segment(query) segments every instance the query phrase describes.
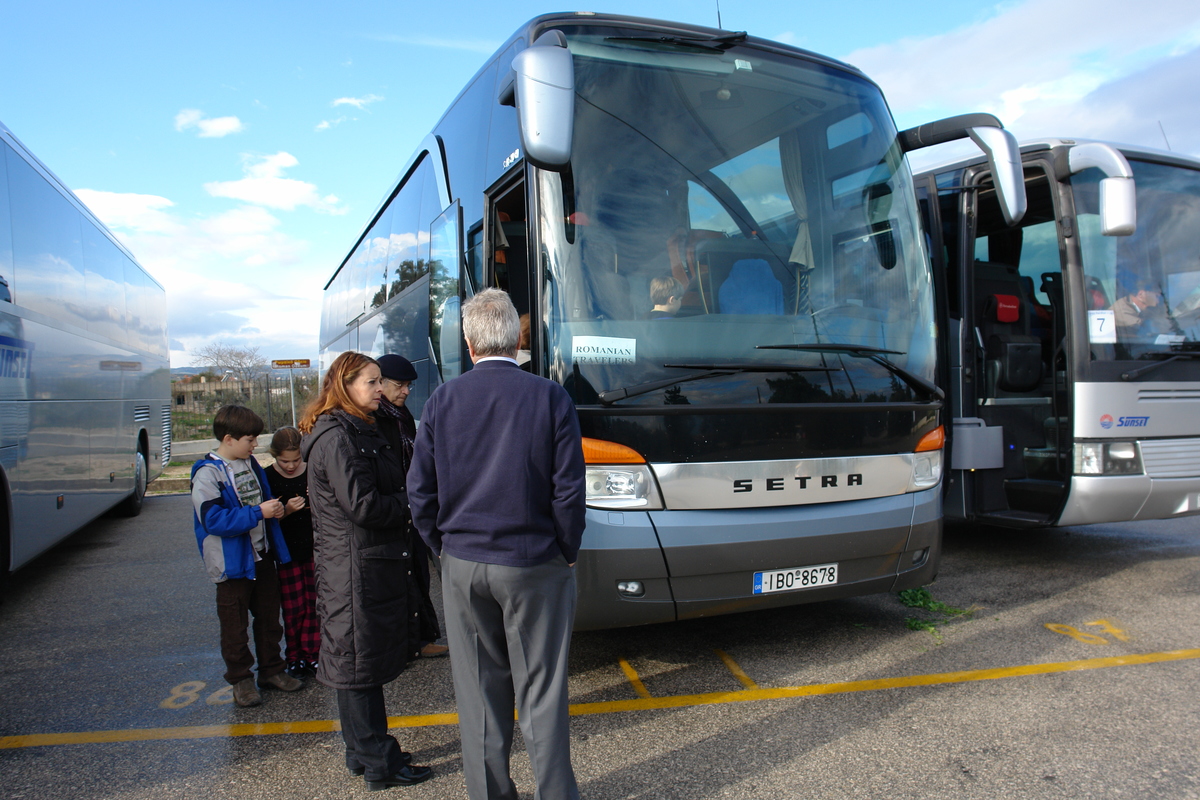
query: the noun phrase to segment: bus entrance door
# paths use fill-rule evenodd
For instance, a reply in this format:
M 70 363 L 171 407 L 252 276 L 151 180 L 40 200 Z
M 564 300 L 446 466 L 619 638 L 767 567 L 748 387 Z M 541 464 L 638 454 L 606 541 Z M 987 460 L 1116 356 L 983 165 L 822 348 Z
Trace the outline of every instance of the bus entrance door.
M 988 426 L 1003 429 L 1003 464 L 1000 468 L 976 470 L 973 474 L 976 517 L 1007 525 L 1028 526 L 1052 524 L 1061 510 L 1069 480 L 1069 422 L 1065 410 L 1065 395 L 1058 388 L 1065 385 L 1064 319 L 1059 242 L 1050 185 L 1044 172 L 1027 178 L 1028 211 L 1017 229 L 1006 227 L 993 190 L 979 191 L 973 254 L 968 272 L 975 344 L 975 414 Z

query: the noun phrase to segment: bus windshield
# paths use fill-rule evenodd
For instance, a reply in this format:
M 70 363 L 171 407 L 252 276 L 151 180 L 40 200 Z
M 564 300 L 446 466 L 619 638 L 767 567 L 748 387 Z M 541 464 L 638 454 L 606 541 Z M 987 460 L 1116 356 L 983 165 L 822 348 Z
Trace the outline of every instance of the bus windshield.
M 1102 237 L 1098 207 L 1100 170 L 1089 169 L 1072 178 L 1081 244 L 1092 361 L 1162 359 L 1197 350 L 1200 339 L 1200 172 L 1192 169 L 1131 159 L 1137 190 L 1137 230 L 1131 237 Z M 1157 372 L 1154 379 L 1166 378 L 1171 372 Z
M 738 44 L 736 36 L 710 40 L 653 39 L 614 29 L 565 29 L 576 68 L 576 120 L 571 170 L 565 175 L 542 173 L 540 238 L 544 250 L 548 372 L 569 388 L 578 404 L 645 405 L 911 401 L 927 399 L 919 387 L 934 375 L 934 313 L 930 277 L 916 223 L 911 177 L 896 141 L 894 126 L 878 88 L 855 73 L 821 62 Z

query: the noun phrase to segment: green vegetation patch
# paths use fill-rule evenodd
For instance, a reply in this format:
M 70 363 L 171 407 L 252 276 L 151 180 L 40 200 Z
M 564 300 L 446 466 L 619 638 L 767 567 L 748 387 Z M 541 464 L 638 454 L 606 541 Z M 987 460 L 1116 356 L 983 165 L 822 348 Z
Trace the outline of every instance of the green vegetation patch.
M 902 605 L 925 612 L 920 615 L 907 617 L 904 622 L 909 630 L 930 632 L 937 644 L 942 644 L 943 638 L 937 626 L 953 618 L 969 618 L 979 609 L 975 608 L 959 608 L 934 599 L 930 591 L 925 586 L 900 592 L 897 596 Z

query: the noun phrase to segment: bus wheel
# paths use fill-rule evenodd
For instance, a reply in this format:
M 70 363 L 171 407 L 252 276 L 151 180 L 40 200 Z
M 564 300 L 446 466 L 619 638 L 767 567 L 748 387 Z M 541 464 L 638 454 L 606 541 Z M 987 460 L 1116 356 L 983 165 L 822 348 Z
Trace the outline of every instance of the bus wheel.
M 135 478 L 133 491 L 118 507 L 118 513 L 123 516 L 134 517 L 141 513 L 147 486 L 147 463 L 144 453 L 140 450 L 136 453 L 135 466 Z

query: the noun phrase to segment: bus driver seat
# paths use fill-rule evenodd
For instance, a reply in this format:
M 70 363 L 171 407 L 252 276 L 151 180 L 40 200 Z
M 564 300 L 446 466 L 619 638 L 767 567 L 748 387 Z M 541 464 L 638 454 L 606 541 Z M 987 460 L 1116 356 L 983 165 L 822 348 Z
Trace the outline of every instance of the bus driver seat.
M 746 258 L 736 261 L 732 266 L 728 276 L 718 287 L 718 303 L 720 314 L 748 314 L 783 315 L 783 287 L 765 260 L 757 258 Z

